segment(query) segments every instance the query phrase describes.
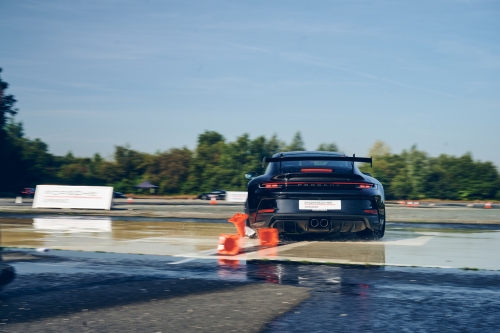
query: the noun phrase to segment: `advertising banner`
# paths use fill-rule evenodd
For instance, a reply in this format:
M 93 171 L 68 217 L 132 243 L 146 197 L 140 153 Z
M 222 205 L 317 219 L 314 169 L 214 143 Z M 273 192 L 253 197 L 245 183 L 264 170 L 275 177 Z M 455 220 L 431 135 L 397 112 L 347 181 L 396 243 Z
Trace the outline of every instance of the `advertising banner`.
M 113 187 L 89 186 L 70 186 L 48 185 L 37 185 L 33 202 L 33 208 L 63 208 L 86 209 L 99 209 L 110 210 L 113 196 Z
M 245 202 L 247 198 L 248 192 L 226 191 L 226 201 L 233 202 Z

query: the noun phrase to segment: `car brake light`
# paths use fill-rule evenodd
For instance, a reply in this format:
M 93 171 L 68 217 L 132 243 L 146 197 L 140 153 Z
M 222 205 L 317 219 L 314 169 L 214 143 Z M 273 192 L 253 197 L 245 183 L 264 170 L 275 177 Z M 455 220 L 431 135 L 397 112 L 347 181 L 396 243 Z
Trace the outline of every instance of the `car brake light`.
M 282 186 L 281 184 L 265 183 L 261 184 L 261 187 L 266 188 L 281 188 Z
M 364 212 L 368 214 L 378 214 L 378 210 L 376 209 L 365 209 Z
M 303 168 L 302 167 L 301 172 L 308 172 L 315 173 L 313 172 L 320 173 L 325 173 L 332 172 L 332 169 L 326 168 Z
M 258 213 L 271 213 L 275 212 L 275 209 L 273 208 L 269 208 L 271 209 L 262 209 L 258 210 Z

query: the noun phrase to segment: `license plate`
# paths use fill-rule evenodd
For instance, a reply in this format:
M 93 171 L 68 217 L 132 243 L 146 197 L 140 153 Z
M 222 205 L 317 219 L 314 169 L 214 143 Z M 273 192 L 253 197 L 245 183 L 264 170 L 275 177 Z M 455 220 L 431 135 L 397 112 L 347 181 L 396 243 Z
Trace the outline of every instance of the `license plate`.
M 330 210 L 341 210 L 341 200 L 299 200 L 299 209 L 302 210 L 325 211 Z

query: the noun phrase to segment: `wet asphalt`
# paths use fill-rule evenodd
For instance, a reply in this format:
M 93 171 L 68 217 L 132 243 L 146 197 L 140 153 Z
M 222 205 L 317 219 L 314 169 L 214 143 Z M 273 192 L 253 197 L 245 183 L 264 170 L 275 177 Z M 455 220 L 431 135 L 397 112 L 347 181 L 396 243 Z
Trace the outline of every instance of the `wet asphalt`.
M 96 218 L 41 215 L 2 215 L 2 245 L 11 247 L 4 250 L 3 260 L 17 270 L 17 278 L 0 293 L 0 331 L 5 332 L 388 332 L 500 332 L 500 261 L 498 254 L 499 220 L 497 210 L 451 210 L 398 208 L 405 217 L 416 213 L 415 218 L 428 218 L 427 223 L 389 223 L 386 237 L 379 242 L 349 241 L 286 243 L 279 246 L 275 254 L 256 251 L 239 256 L 239 260 L 228 260 L 214 254 L 218 233 L 233 232 L 234 227 L 221 220 L 191 216 L 187 219 L 125 216 L 117 218 Z M 44 253 L 35 251 L 38 246 L 52 249 Z M 428 223 L 435 220 L 443 223 Z
M 197 260 L 179 264 L 177 259 L 167 256 L 117 254 L 73 251 L 54 251 L 39 253 L 32 250 L 7 250 L 4 254 L 5 260 L 17 269 L 18 278 L 0 294 L 0 330 L 7 332 L 269 332 L 481 332 L 500 332 L 500 272 L 496 271 L 375 266 L 304 264 L 290 262 Z

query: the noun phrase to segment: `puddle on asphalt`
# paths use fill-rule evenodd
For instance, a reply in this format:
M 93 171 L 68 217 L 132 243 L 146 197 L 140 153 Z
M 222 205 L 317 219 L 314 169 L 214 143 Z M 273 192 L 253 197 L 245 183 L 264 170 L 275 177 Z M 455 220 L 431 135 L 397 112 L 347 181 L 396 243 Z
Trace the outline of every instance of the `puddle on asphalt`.
M 171 255 L 202 251 L 216 248 L 219 234 L 224 233 L 234 233 L 234 226 L 228 223 L 224 224 L 193 222 L 153 222 L 113 221 L 108 218 L 95 219 L 83 218 L 43 218 L 23 219 L 1 218 L 2 235 L 1 244 L 6 247 L 22 247 L 95 251 L 130 253 L 142 253 L 164 255 Z
M 397 223 L 388 225 L 386 237 L 378 241 L 323 241 L 303 242 L 299 240 L 287 241 L 273 251 L 247 250 L 242 256 L 248 255 L 255 258 L 303 261 L 384 265 L 421 266 L 489 269 L 494 270 L 500 269 L 500 262 L 494 257 L 500 250 L 500 235 L 498 226 L 484 226 L 442 225 L 436 224 L 422 225 Z M 220 233 L 235 234 L 235 227 L 229 223 L 210 223 L 178 221 L 121 221 L 108 218 L 59 218 L 37 217 L 35 218 L 0 218 L 1 228 L 1 244 L 5 247 L 44 248 L 65 250 L 147 254 L 151 255 L 180 256 L 179 260 L 186 258 L 208 258 L 208 252 L 216 250 Z

